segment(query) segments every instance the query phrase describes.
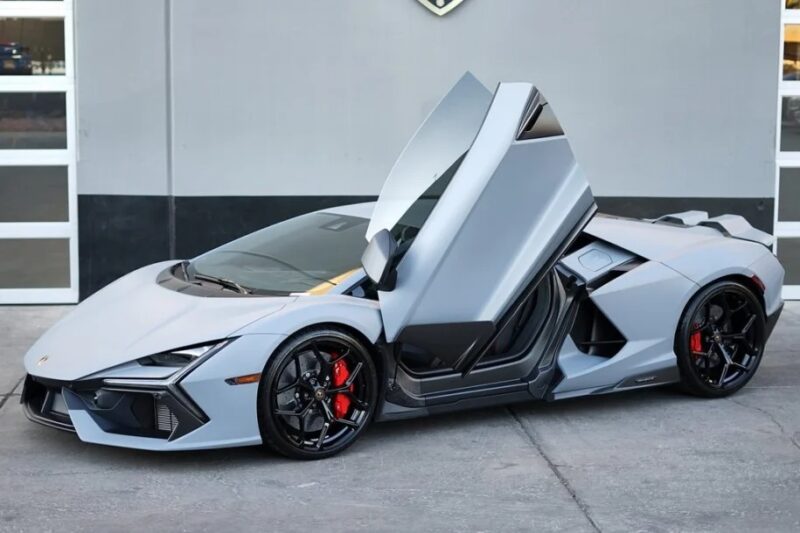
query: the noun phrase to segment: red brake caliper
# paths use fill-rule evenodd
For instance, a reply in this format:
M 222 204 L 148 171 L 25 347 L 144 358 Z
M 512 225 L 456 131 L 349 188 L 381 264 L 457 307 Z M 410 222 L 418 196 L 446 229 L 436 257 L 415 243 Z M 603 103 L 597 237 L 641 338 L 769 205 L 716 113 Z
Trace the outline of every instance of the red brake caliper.
M 690 348 L 691 352 L 704 352 L 702 345 L 701 331 L 699 330 L 693 333 L 690 338 Z M 694 325 L 695 328 L 699 326 L 699 323 Z
M 351 404 L 351 399 L 346 394 L 340 393 L 336 393 L 333 398 L 333 410 L 335 418 L 344 418 L 347 414 Z M 350 375 L 346 362 L 342 360 L 334 362 L 333 369 L 332 383 L 334 387 L 340 387 L 346 383 Z M 352 393 L 354 389 L 354 385 L 351 385 L 349 389 Z

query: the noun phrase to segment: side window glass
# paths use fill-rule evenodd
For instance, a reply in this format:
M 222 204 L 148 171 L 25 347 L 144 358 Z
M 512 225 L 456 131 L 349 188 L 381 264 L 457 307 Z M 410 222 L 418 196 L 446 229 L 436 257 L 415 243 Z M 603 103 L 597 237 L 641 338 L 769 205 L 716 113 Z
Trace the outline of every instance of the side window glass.
M 518 140 L 527 140 L 552 137 L 564 135 L 564 132 L 552 108 L 540 93 L 536 92 L 531 101 L 526 112 L 520 132 L 518 136 Z
M 446 189 L 466 156 L 465 152 L 413 202 L 391 231 L 400 245 L 409 244 L 417 234 L 424 224 Z

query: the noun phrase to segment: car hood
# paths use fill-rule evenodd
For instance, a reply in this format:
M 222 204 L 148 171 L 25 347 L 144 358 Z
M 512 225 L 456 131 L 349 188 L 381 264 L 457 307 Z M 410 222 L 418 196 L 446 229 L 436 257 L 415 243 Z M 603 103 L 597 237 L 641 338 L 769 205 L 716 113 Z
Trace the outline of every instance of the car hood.
M 247 297 L 235 298 L 201 297 L 183 294 L 164 288 L 156 283 L 157 275 L 175 261 L 171 261 L 144 267 L 119 279 L 78 305 L 39 339 L 26 354 L 24 359 L 26 371 L 42 378 L 71 381 L 144 356 L 186 346 L 224 338 L 256 320 L 277 311 L 296 299 L 295 297 Z

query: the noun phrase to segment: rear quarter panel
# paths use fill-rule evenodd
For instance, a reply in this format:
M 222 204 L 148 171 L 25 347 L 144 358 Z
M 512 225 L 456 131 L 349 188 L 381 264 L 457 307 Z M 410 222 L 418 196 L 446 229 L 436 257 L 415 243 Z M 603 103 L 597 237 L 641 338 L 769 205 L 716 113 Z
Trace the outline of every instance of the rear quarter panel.
M 701 246 L 692 247 L 674 256 L 662 259 L 663 263 L 695 282 L 701 287 L 709 284 L 720 278 L 738 275 L 750 278 L 756 275 L 765 284 L 764 299 L 766 315 L 774 313 L 782 303 L 781 290 L 783 282 L 784 271 L 777 259 L 768 248 L 758 243 L 730 238 L 721 237 L 708 242 Z

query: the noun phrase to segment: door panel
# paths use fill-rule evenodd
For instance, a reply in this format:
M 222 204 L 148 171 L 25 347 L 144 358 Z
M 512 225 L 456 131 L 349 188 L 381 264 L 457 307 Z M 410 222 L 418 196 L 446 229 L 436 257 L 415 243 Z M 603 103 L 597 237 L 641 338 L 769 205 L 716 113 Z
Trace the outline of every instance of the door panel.
M 590 189 L 564 136 L 517 141 L 519 126 L 536 90 L 529 83 L 500 84 L 479 132 L 461 165 L 399 264 L 396 290 L 379 294 L 387 341 L 392 342 L 401 336 L 419 338 L 420 332 L 432 330 L 446 339 L 449 326 L 459 333 L 448 355 L 455 364 L 481 349 L 494 326 L 594 205 Z
M 492 93 L 468 72 L 459 81 L 437 105 L 411 139 L 397 160 L 384 184 L 367 231 L 367 240 L 382 229 L 391 230 L 414 202 L 467 151 L 481 126 L 492 99 Z

